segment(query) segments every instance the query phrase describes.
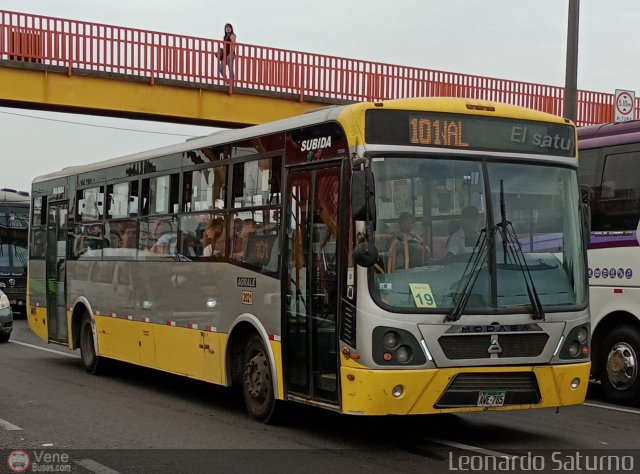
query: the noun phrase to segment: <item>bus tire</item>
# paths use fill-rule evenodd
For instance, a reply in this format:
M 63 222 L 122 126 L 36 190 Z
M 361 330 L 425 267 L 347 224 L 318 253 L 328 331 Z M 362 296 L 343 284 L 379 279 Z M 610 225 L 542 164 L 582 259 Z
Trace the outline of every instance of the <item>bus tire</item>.
M 81 359 L 84 367 L 87 372 L 92 375 L 99 375 L 105 372 L 104 371 L 105 361 L 97 355 L 95 347 L 94 338 L 93 327 L 91 323 L 91 318 L 89 314 L 85 313 L 82 319 L 80 331 L 80 345 Z
M 623 325 L 615 328 L 605 335 L 602 341 L 599 364 L 600 370 L 599 378 L 601 381 L 603 393 L 608 401 L 616 404 L 635 405 L 640 402 L 640 332 L 635 326 Z
M 242 388 L 243 396 L 246 408 L 250 415 L 256 420 L 263 423 L 270 423 L 274 421 L 274 416 L 276 405 L 275 395 L 273 387 L 273 371 L 270 365 L 267 351 L 262 340 L 258 335 L 254 334 L 249 338 L 245 347 L 243 361 Z
M 11 333 L 7 334 L 0 334 L 0 343 L 4 343 L 9 341 Z

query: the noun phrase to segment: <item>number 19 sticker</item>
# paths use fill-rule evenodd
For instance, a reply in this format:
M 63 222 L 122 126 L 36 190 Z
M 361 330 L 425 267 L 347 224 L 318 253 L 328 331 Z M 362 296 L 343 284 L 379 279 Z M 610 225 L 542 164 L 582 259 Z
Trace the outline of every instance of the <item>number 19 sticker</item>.
M 436 308 L 437 306 L 434 298 L 429 284 L 419 283 L 409 283 L 410 288 L 413 296 L 416 307 Z

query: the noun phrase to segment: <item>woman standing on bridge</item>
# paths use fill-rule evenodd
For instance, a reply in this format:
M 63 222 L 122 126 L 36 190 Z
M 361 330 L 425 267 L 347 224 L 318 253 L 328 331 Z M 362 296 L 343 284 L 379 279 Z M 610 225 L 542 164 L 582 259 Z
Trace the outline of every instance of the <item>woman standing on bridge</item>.
M 217 54 L 219 61 L 219 71 L 225 81 L 226 79 L 225 70 L 227 65 L 229 68 L 230 78 L 234 80 L 233 65 L 235 54 L 235 50 L 236 36 L 233 30 L 233 26 L 229 23 L 226 23 L 224 29 L 225 33 L 223 39 L 224 42 L 223 49 L 218 50 Z

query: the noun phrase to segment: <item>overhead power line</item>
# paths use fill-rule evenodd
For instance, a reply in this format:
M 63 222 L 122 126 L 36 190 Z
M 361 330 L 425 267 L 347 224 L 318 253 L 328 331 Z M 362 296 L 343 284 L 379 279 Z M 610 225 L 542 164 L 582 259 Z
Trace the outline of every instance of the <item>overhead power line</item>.
M 1 114 L 10 115 L 40 120 L 50 121 L 85 126 L 132 132 L 164 135 L 171 136 L 175 136 L 191 138 L 199 136 L 199 135 L 184 134 L 164 132 L 152 131 L 119 127 L 85 123 L 80 122 L 35 116 L 26 114 L 21 114 L 12 112 L 0 111 Z

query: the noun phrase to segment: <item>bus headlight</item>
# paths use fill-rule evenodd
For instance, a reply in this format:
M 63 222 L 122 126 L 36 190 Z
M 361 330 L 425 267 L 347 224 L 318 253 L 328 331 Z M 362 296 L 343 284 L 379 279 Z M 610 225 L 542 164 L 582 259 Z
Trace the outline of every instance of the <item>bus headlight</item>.
M 402 363 L 406 363 L 410 361 L 412 357 L 412 353 L 411 349 L 407 346 L 402 346 L 397 349 L 396 355 L 398 362 Z
M 573 328 L 568 334 L 559 355 L 560 359 L 588 359 L 590 352 L 589 348 L 590 334 L 590 328 L 589 324 L 584 324 Z
M 576 342 L 572 342 L 568 347 L 568 352 L 571 357 L 575 357 L 579 354 L 580 350 L 580 344 Z
M 384 346 L 390 349 L 397 347 L 398 343 L 398 335 L 394 331 L 390 331 L 384 334 L 383 342 Z
M 382 326 L 374 328 L 372 334 L 372 355 L 375 363 L 382 366 L 417 365 L 422 365 L 427 363 L 425 353 L 421 348 L 417 339 L 411 332 L 404 329 Z
M 584 344 L 588 337 L 588 333 L 584 327 L 580 327 L 577 332 L 576 334 L 578 341 L 580 344 Z

